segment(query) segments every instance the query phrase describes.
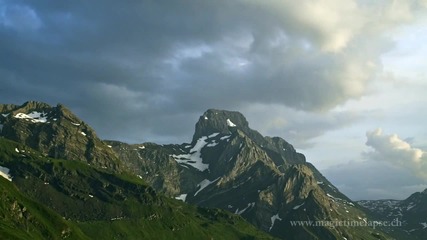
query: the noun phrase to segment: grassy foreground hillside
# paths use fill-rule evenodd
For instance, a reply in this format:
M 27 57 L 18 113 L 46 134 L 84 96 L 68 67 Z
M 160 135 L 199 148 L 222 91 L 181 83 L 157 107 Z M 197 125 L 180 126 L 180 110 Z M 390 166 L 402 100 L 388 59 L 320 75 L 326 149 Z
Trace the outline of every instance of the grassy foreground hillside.
M 0 176 L 0 239 L 173 239 L 272 239 L 269 235 L 258 230 L 240 217 L 222 210 L 199 208 L 159 195 L 139 177 L 124 173 L 117 174 L 110 169 L 93 167 L 84 162 L 49 158 L 30 148 L 12 141 L 0 138 L 0 166 L 10 169 L 11 182 Z
M 65 220 L 55 212 L 40 204 L 22 195 L 16 187 L 12 183 L 5 179 L 0 177 L 0 239 L 84 239 L 88 239 L 74 223 Z

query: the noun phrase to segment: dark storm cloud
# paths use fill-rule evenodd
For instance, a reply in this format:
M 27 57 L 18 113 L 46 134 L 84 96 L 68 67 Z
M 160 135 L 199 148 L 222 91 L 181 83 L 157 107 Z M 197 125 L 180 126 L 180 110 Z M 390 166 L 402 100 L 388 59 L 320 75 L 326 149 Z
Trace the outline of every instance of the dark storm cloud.
M 147 0 L 127 2 L 113 1 L 2 1 L 0 3 L 0 53 L 1 102 L 21 103 L 27 100 L 40 100 L 53 104 L 60 102 L 68 106 L 80 116 L 95 127 L 102 137 L 133 141 L 157 140 L 162 141 L 189 139 L 194 123 L 202 112 L 211 107 L 238 110 L 253 104 L 274 104 L 306 111 L 326 111 L 352 98 L 358 98 L 362 96 L 369 81 L 380 69 L 379 56 L 391 43 L 380 34 L 360 33 L 367 23 L 358 16 L 366 13 L 351 1 L 330 1 L 313 13 L 305 8 L 297 8 L 288 1 L 269 1 L 265 4 L 261 1 L 151 1 Z M 329 14 L 332 18 L 341 17 L 344 21 L 328 20 Z M 381 24 L 367 30 L 381 29 Z

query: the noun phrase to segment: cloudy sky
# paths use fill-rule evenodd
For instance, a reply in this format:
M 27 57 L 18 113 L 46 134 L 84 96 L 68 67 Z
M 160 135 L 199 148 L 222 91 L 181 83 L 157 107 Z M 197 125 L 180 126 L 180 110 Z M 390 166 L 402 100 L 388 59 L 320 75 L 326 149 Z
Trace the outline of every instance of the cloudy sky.
M 28 100 L 38 100 L 52 104 L 63 103 L 94 128 L 102 138 L 120 140 L 132 143 L 150 141 L 161 143 L 190 142 L 196 120 L 207 109 L 214 108 L 240 111 L 245 115 L 253 128 L 266 135 L 283 137 L 297 148 L 345 193 L 354 199 L 402 198 L 427 187 L 427 93 L 427 0 L 302 0 L 298 1 L 284 0 L 154 0 L 130 1 L 125 4 L 121 1 L 46 1 L 0 0 L 0 99 L 2 103 L 21 104 Z

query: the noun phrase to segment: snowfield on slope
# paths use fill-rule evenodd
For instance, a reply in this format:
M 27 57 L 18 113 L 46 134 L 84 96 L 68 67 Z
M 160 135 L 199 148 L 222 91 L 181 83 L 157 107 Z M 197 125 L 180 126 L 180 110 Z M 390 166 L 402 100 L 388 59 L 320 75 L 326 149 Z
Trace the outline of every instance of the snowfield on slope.
M 9 169 L 5 167 L 0 166 L 0 176 L 10 181 L 12 181 L 12 177 L 9 174 L 10 169 Z
M 20 113 L 17 114 L 13 117 L 15 118 L 28 120 L 34 123 L 47 123 L 47 118 L 45 113 L 42 113 L 34 111 L 28 114 L 22 113 Z
M 218 135 L 220 133 L 213 133 L 213 134 L 199 138 L 193 148 L 190 149 L 188 154 L 171 155 L 178 163 L 192 166 L 202 172 L 208 169 L 209 168 L 209 164 L 207 164 L 203 163 L 203 160 L 201 156 L 201 150 L 209 143 L 205 140 L 207 140 L 214 137 Z
M 226 120 L 227 126 L 231 127 L 235 127 L 238 125 L 236 125 L 229 119 Z
M 274 225 L 276 220 L 281 220 L 279 221 L 283 220 L 280 218 L 278 212 L 277 214 L 272 216 L 271 219 L 271 225 L 269 229 L 269 231 L 271 231 Z
M 198 184 L 197 186 L 201 187 L 199 189 L 194 195 L 195 196 L 201 191 L 213 183 L 220 179 L 220 177 L 217 178 L 212 181 L 211 181 L 207 179 L 205 179 Z

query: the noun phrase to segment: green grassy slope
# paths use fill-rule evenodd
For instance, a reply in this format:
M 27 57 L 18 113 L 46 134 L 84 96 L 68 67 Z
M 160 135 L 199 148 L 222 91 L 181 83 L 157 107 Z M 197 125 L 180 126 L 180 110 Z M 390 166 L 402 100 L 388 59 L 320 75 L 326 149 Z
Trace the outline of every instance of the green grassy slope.
M 65 238 L 70 239 L 88 239 L 74 223 L 65 220 L 58 214 L 44 206 L 22 195 L 16 187 L 12 183 L 5 179 L 0 177 L 0 239 L 61 239 Z
M 12 183 L 1 177 L 0 186 L 1 193 L 0 202 L 0 239 L 11 239 L 115 239 L 272 239 L 269 235 L 265 234 L 246 222 L 240 217 L 221 210 L 198 208 L 157 194 L 138 177 L 124 173 L 117 174 L 109 169 L 93 167 L 84 162 L 46 158 L 36 151 L 12 141 L 0 138 L 0 166 L 9 168 L 13 179 Z

